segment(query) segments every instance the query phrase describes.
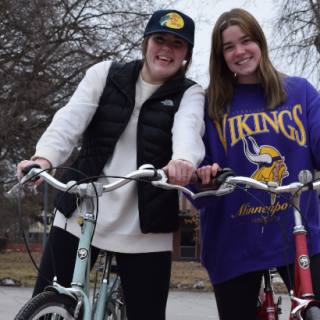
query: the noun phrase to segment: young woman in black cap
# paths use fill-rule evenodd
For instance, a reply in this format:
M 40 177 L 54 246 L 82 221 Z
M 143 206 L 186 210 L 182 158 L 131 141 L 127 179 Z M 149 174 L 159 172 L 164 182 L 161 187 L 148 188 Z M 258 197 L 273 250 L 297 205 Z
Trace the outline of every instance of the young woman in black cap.
M 52 122 L 37 144 L 36 152 L 30 161 L 22 161 L 17 167 L 18 172 L 29 164 L 37 163 L 43 168 L 60 165 L 69 157 L 79 138 L 83 135 L 81 151 L 72 166 L 88 176 L 107 175 L 123 176 L 148 162 L 159 168 L 168 165 L 171 183 L 182 185 L 186 184 L 204 156 L 204 148 L 201 138 L 204 131 L 203 114 L 204 92 L 200 85 L 184 77 L 191 62 L 194 39 L 194 23 L 191 18 L 176 10 L 161 10 L 153 14 L 146 27 L 142 47 L 143 59 L 124 64 L 108 61 L 98 63 L 89 69 L 68 104 L 57 112 Z M 131 183 L 111 193 L 107 193 L 99 199 L 100 212 L 92 245 L 92 266 L 100 249 L 115 251 L 127 308 L 128 319 L 165 319 L 165 310 L 169 287 L 171 268 L 172 232 L 178 230 L 178 193 Z M 65 198 L 59 205 L 50 239 L 54 252 L 59 283 L 64 286 L 70 285 L 80 229 L 77 224 L 78 210 L 73 199 Z M 47 278 L 53 278 L 49 241 L 47 241 L 40 268 Z M 42 292 L 47 284 L 42 278 L 38 277 L 33 295 Z M 62 178 L 64 182 L 72 180 L 78 181 L 82 177 L 69 170 Z M 98 179 L 104 184 L 112 182 L 110 178 Z M 141 297 L 143 297 L 143 313 L 141 309 Z M 151 195 L 151 201 L 144 200 Z

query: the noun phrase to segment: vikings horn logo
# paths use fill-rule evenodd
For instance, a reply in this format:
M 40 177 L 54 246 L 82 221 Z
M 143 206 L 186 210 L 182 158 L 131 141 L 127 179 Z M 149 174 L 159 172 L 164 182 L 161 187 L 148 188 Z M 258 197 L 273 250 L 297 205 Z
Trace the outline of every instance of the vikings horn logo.
M 287 177 L 289 174 L 287 170 L 286 166 L 284 162 L 285 158 L 281 156 L 278 150 L 270 146 L 266 146 L 266 145 L 259 147 L 256 142 L 252 137 L 249 137 L 252 143 L 254 150 L 256 154 L 252 154 L 249 150 L 247 142 L 245 138 L 242 138 L 244 146 L 244 152 L 246 156 L 249 161 L 258 165 L 258 169 L 257 169 L 250 178 L 260 181 L 268 182 L 271 181 L 277 182 L 280 187 L 283 178 Z M 275 202 L 275 194 L 271 194 L 271 204 L 273 205 Z

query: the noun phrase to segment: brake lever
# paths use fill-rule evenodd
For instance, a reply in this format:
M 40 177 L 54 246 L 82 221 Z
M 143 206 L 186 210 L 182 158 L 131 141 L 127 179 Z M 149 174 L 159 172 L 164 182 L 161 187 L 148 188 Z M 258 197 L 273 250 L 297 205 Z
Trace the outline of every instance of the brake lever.
M 211 195 L 218 196 L 222 196 L 230 193 L 234 191 L 235 187 L 236 186 L 224 184 L 218 189 L 212 189 L 212 188 L 205 191 L 201 191 L 200 193 L 197 193 L 193 196 L 191 197 L 194 199 L 205 196 L 213 196 Z M 227 182 L 229 178 L 227 178 L 226 181 Z
M 9 197 L 13 197 L 18 191 L 19 187 L 20 184 L 22 188 L 23 187 L 26 180 L 26 177 L 24 176 L 19 183 L 18 183 L 11 188 L 7 193 L 7 194 Z
M 20 182 L 13 186 L 7 193 L 8 196 L 11 197 L 15 195 L 18 191 L 19 189 L 19 185 L 24 186 L 27 181 L 31 181 L 33 182 L 39 179 L 40 177 L 38 176 L 34 176 L 39 172 L 38 171 L 37 169 L 41 169 L 41 167 L 37 164 L 33 164 L 31 165 L 26 167 L 21 170 L 22 173 L 26 175 L 20 180 Z M 35 177 L 33 178 L 32 178 L 33 176 Z
M 159 169 L 155 171 L 157 171 L 157 176 L 156 180 L 151 182 L 153 185 L 155 181 L 160 183 L 167 184 L 168 179 L 167 175 L 167 171 L 166 173 L 163 169 Z
M 167 190 L 171 190 L 176 189 L 189 194 L 192 196 L 194 195 L 190 190 L 184 187 L 179 185 L 175 185 L 167 183 L 166 181 L 161 180 L 159 181 L 151 181 L 151 185 L 152 183 L 154 186 L 162 188 Z
M 157 180 L 153 181 L 151 181 L 151 184 L 157 187 L 159 187 L 167 190 L 171 190 L 176 189 L 191 195 L 193 198 L 194 194 L 190 190 L 182 186 L 170 184 L 168 182 L 167 184 L 168 178 L 166 174 L 168 173 L 162 169 L 158 169 L 157 171 L 158 177 L 157 175 Z
M 166 173 L 166 172 L 161 169 L 156 171 L 159 173 L 156 181 L 151 181 L 151 182 L 154 186 L 162 188 L 168 190 L 176 189 L 188 194 L 194 199 L 198 198 L 199 197 L 210 195 L 214 195 L 219 196 L 224 195 L 230 193 L 234 190 L 234 186 L 226 184 L 222 184 L 218 190 L 212 190 L 212 188 L 209 190 L 195 194 L 190 190 L 182 186 L 176 185 L 174 185 L 167 183 L 168 179 Z M 230 177 L 226 177 L 223 182 L 227 182 L 229 178 Z M 197 176 L 196 175 L 192 178 L 196 178 Z M 233 175 L 232 176 L 234 175 L 233 171 L 230 169 L 231 170 Z

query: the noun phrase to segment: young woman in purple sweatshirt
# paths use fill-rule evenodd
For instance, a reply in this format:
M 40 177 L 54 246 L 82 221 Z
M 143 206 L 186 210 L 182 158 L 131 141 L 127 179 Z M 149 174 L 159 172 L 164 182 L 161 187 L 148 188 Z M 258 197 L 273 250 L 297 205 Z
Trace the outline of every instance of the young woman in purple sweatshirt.
M 241 9 L 234 9 L 221 15 L 213 29 L 210 65 L 210 83 L 207 91 L 206 112 L 205 117 L 206 131 L 203 138 L 206 148 L 206 156 L 197 173 L 207 183 L 211 174 L 215 175 L 218 167 L 229 167 L 238 175 L 264 181 L 277 181 L 279 185 L 286 185 L 298 181 L 298 174 L 303 168 L 312 171 L 320 169 L 320 93 L 305 79 L 283 75 L 274 68 L 269 58 L 267 44 L 263 31 L 253 16 Z M 276 267 L 286 283 L 288 283 L 284 250 L 283 233 L 278 224 L 270 216 L 262 234 L 262 205 L 240 190 L 225 196 L 201 198 L 194 203 L 200 210 L 200 224 L 202 247 L 201 262 L 207 270 L 215 293 L 220 319 L 224 320 L 237 319 L 255 319 L 258 296 L 263 270 Z M 315 297 L 320 300 L 320 223 L 319 202 L 316 190 L 301 194 L 301 211 L 305 216 L 309 226 L 312 240 L 311 269 Z M 272 215 L 282 224 L 288 204 L 281 198 L 257 191 L 250 191 L 268 207 Z M 292 233 L 294 225 L 291 207 L 286 224 L 286 231 L 294 250 L 295 245 Z M 289 263 L 293 263 L 289 250 Z M 265 161 L 266 157 L 272 161 Z

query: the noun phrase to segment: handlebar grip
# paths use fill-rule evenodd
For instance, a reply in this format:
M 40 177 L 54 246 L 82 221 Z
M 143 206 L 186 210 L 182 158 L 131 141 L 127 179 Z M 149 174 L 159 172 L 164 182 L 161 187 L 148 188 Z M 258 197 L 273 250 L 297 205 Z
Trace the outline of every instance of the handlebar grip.
M 199 179 L 196 173 L 193 173 L 190 179 L 189 183 L 193 184 L 197 183 Z
M 36 164 L 32 164 L 32 165 L 27 166 L 20 171 L 25 175 L 26 175 L 34 168 L 36 168 L 41 169 L 40 165 Z M 33 179 L 31 180 L 33 181 L 35 181 L 41 178 L 38 176 L 37 176 Z
M 196 173 L 192 173 L 192 175 L 190 179 L 189 183 L 194 184 L 198 181 L 198 177 Z M 168 169 L 164 168 L 162 168 L 163 171 L 168 178 Z
M 201 191 L 212 190 L 212 189 L 216 189 L 220 188 L 216 185 L 216 178 L 211 176 L 209 183 L 205 185 L 201 183 L 203 182 L 199 179 L 196 184 L 197 188 Z
M 232 169 L 228 168 L 219 168 L 215 177 L 211 176 L 211 178 L 208 184 L 204 185 L 200 179 L 199 180 L 197 183 L 197 188 L 201 191 L 216 189 L 220 188 L 220 187 L 225 181 L 228 177 L 236 176 Z

